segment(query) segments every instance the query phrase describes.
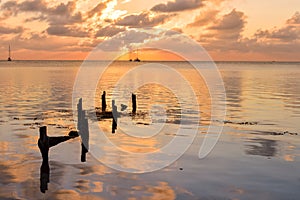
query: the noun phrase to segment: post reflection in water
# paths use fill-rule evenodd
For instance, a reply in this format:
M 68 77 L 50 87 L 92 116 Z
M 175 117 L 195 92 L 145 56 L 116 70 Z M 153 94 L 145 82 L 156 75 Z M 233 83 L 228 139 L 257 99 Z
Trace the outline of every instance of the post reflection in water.
M 40 136 L 38 142 L 38 146 L 42 155 L 42 164 L 40 170 L 40 192 L 45 193 L 47 189 L 48 191 L 48 183 L 50 182 L 50 178 L 49 155 L 49 149 L 54 146 L 58 144 L 66 141 L 73 138 L 78 137 L 78 133 L 75 131 L 71 131 L 69 132 L 69 136 L 65 136 L 51 137 L 47 136 L 47 126 L 43 126 L 39 128 Z
M 276 155 L 277 151 L 276 146 L 277 148 L 277 141 L 263 138 L 253 138 L 255 139 L 251 139 L 247 142 L 252 143 L 247 145 L 246 144 L 246 148 L 245 153 L 251 155 L 256 155 L 269 157 L 273 157 Z

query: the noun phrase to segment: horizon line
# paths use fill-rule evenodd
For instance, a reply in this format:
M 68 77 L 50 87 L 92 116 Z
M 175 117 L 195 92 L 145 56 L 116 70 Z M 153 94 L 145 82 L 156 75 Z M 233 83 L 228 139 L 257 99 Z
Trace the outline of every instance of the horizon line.
M 260 63 L 264 62 L 273 63 L 288 63 L 286 62 L 292 63 L 296 63 L 300 62 L 300 60 L 285 60 L 287 61 L 281 60 L 278 61 L 274 60 L 215 60 L 217 61 L 211 60 L 141 60 L 141 62 L 253 62 Z M 14 61 L 76 61 L 80 62 L 87 61 L 106 61 L 111 62 L 115 61 L 122 62 L 131 62 L 128 60 L 98 60 L 94 59 L 88 60 L 74 59 L 63 59 L 59 60 L 53 59 L 28 59 L 24 60 L 20 59 L 22 60 L 11 60 Z M 0 60 L 0 62 L 7 62 L 7 59 L 3 60 Z

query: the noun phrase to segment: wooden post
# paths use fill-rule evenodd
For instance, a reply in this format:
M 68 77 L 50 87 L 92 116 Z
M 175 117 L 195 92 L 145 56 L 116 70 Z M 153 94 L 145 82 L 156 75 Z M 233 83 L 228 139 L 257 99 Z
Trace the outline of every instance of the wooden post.
M 82 99 L 80 98 L 77 106 L 78 110 L 78 122 L 77 126 L 78 128 L 79 134 L 81 137 L 81 142 L 82 140 L 81 147 L 81 162 L 86 162 L 86 153 L 88 152 L 89 146 L 89 134 L 88 119 L 86 119 L 85 111 L 82 110 Z
M 38 142 L 38 146 L 42 155 L 42 164 L 40 170 L 40 191 L 43 193 L 45 193 L 48 188 L 49 178 L 50 174 L 49 161 L 48 163 L 49 155 L 49 139 L 47 135 L 47 127 L 45 126 L 43 126 L 39 128 L 39 134 L 40 134 Z
M 77 128 L 79 132 L 81 129 L 81 123 L 80 123 L 82 119 L 82 98 L 80 98 L 78 103 L 77 106 L 78 113 Z
M 106 93 L 107 92 L 103 91 L 102 98 L 102 112 L 105 112 L 106 110 L 106 105 L 107 107 L 106 102 Z
M 115 104 L 115 100 L 112 100 L 112 119 L 113 117 L 112 122 L 112 133 L 115 133 L 115 129 L 117 129 L 117 116 L 118 118 L 117 106 Z
M 132 93 L 132 113 L 135 114 L 136 112 L 136 95 Z
M 41 128 L 40 126 L 39 132 L 40 134 L 38 142 L 38 146 L 42 155 L 43 161 L 44 162 L 48 162 L 48 155 L 50 146 L 49 145 L 49 139 L 47 135 L 47 128 L 46 126 L 42 126 Z
M 38 146 L 42 155 L 43 160 L 42 163 L 40 170 L 40 192 L 45 193 L 47 189 L 48 191 L 48 184 L 50 180 L 49 178 L 50 174 L 49 159 L 49 148 L 50 148 L 58 144 L 68 140 L 72 138 L 74 138 L 78 136 L 76 131 L 73 131 L 69 132 L 69 136 L 64 136 L 48 137 L 47 134 L 47 128 L 46 126 L 42 126 L 39 130 L 39 134 L 40 134 L 38 141 Z M 82 124 L 78 126 L 82 127 Z
M 81 134 L 82 132 L 81 136 L 82 142 L 81 146 L 82 146 L 81 158 L 81 162 L 86 162 L 86 153 L 88 152 L 89 146 L 89 134 L 88 119 L 86 119 L 85 115 L 85 111 L 83 111 L 82 114 L 82 127 Z

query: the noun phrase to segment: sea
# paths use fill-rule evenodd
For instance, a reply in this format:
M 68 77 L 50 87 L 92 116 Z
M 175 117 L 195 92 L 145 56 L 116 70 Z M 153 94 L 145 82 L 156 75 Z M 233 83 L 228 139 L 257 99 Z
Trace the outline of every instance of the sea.
M 0 61 L 0 199 L 156 199 L 296 199 L 300 198 L 300 62 L 173 62 L 85 61 Z M 46 125 L 48 137 L 67 136 L 71 130 L 77 130 L 78 124 L 77 103 L 81 97 L 88 125 L 88 151 L 85 162 L 81 162 L 82 135 L 49 148 L 48 170 L 42 167 L 42 157 L 38 146 L 39 128 Z M 117 125 L 116 131 L 112 134 L 112 118 L 108 116 L 114 108 L 112 100 L 117 108 Z M 106 91 L 107 116 L 102 113 L 102 92 Z M 132 92 L 136 95 L 137 111 L 132 113 Z

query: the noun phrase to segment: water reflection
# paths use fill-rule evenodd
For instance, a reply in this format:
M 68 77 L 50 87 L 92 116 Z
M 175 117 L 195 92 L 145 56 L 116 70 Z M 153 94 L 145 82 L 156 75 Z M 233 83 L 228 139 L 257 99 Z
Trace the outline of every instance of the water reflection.
M 230 120 L 239 119 L 245 121 L 257 121 L 261 124 L 270 124 L 269 126 L 259 127 L 265 130 L 274 130 L 274 125 L 280 125 L 281 127 L 288 128 L 292 131 L 297 131 L 294 127 L 298 127 L 300 102 L 299 89 L 299 63 L 292 64 L 278 63 L 274 64 L 270 63 L 240 63 L 217 63 L 221 70 L 222 76 L 225 84 L 227 100 L 227 119 Z M 295 129 L 291 129 L 292 126 Z
M 222 76 L 223 80 L 225 84 L 226 94 L 228 104 L 230 109 L 234 110 L 232 111 L 239 110 L 240 110 L 241 106 L 242 98 L 242 81 L 243 75 L 242 77 L 243 72 L 239 71 L 234 72 L 236 73 L 223 73 Z
M 147 199 L 151 200 L 162 199 L 170 199 L 168 200 L 176 199 L 176 193 L 172 187 L 166 182 L 159 182 L 158 185 L 137 185 L 132 187 L 132 189 L 133 193 L 137 193 L 140 191 L 142 191 L 146 193 L 147 194 L 148 192 Z
M 19 63 L 13 62 L 14 66 L 6 67 L 0 61 L 0 106 L 2 113 L 0 117 L 0 186 L 0 199 L 42 199 L 44 194 L 36 190 L 46 191 L 47 185 L 51 178 L 51 183 L 45 197 L 49 199 L 65 199 L 69 198 L 80 199 L 141 199 L 145 198 L 168 199 L 175 197 L 181 200 L 178 187 L 186 189 L 195 195 L 187 197 L 197 199 L 203 196 L 211 196 L 204 199 L 232 198 L 232 194 L 223 191 L 233 185 L 242 185 L 246 193 L 241 196 L 245 199 L 253 199 L 252 193 L 257 198 L 264 198 L 268 193 L 270 198 L 283 199 L 291 194 L 298 197 L 299 173 L 299 137 L 288 134 L 275 136 L 286 131 L 290 133 L 299 133 L 300 102 L 299 83 L 300 66 L 291 67 L 282 65 L 273 67 L 252 65 L 247 67 L 245 63 L 237 65 L 227 64 L 222 70 L 228 97 L 229 120 L 233 122 L 259 122 L 253 125 L 227 123 L 224 132 L 232 142 L 222 150 L 214 149 L 213 159 L 205 160 L 204 164 L 196 158 L 199 147 L 194 145 L 180 161 L 184 167 L 184 171 L 178 171 L 177 165 L 158 173 L 150 173 L 143 176 L 133 176 L 116 172 L 100 164 L 95 160 L 90 159 L 84 164 L 66 164 L 67 160 L 73 157 L 80 160 L 80 147 L 78 142 L 69 142 L 52 149 L 51 156 L 59 154 L 52 162 L 47 159 L 41 161 L 37 143 L 37 130 L 31 129 L 44 125 L 48 125 L 48 131 L 57 134 L 66 134 L 74 128 L 73 113 L 71 101 L 73 83 L 80 63 L 74 62 L 69 64 L 65 62 L 58 62 L 58 67 L 53 66 L 53 62 L 44 62 L 37 66 L 28 61 Z M 149 139 L 139 140 L 119 132 L 115 136 L 111 134 L 111 119 L 101 121 L 100 127 L 106 132 L 109 139 L 119 147 L 133 153 L 144 153 L 153 152 L 169 142 L 177 128 L 173 120 L 178 118 L 180 111 L 176 98 L 164 88 L 151 84 L 141 87 L 137 92 L 138 102 L 137 113 L 141 110 L 150 110 L 147 106 L 148 102 L 152 102 L 156 94 L 166 106 L 166 114 L 173 117 L 167 124 L 163 134 Z M 167 63 L 172 65 L 182 73 L 190 81 L 197 94 L 201 112 L 201 120 L 209 119 L 209 96 L 204 82 L 182 63 Z M 131 69 L 136 63 L 119 62 L 108 73 L 97 89 L 98 93 L 97 103 L 101 108 L 101 95 L 103 90 L 107 90 L 107 110 L 111 110 L 111 92 L 116 78 L 121 77 L 124 71 Z M 107 155 L 107 159 L 118 159 L 124 168 L 135 168 L 134 163 L 130 163 L 127 155 L 122 156 L 115 153 L 95 135 L 90 141 L 102 145 Z M 274 157 L 278 157 L 271 162 L 264 162 L 266 167 L 251 168 L 249 164 L 254 165 L 261 162 L 261 158 Z M 256 137 L 256 139 L 247 139 L 244 148 L 244 154 L 257 156 L 242 156 L 239 151 L 239 145 L 245 136 Z M 246 160 L 245 164 L 238 166 L 227 160 L 232 157 L 234 161 L 241 159 Z M 230 170 L 237 167 L 235 173 L 239 176 L 227 176 L 225 172 Z M 153 164 L 145 156 L 145 167 Z M 151 128 L 151 125 L 137 124 L 137 125 Z M 234 134 L 228 136 L 228 130 L 233 130 Z M 219 144 L 228 144 L 223 142 L 222 137 Z M 214 179 L 219 173 L 221 178 Z M 131 108 L 130 101 L 127 107 Z M 192 106 L 187 108 L 192 110 Z M 64 154 L 59 151 L 64 150 Z
M 247 141 L 247 143 L 251 143 L 246 145 L 245 146 L 246 150 L 245 151 L 246 154 L 251 155 L 256 155 L 268 157 L 273 157 L 276 155 L 277 151 L 277 142 L 278 141 L 269 139 L 261 138 L 254 138 Z

